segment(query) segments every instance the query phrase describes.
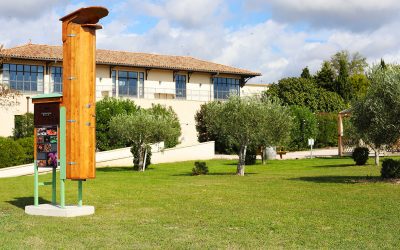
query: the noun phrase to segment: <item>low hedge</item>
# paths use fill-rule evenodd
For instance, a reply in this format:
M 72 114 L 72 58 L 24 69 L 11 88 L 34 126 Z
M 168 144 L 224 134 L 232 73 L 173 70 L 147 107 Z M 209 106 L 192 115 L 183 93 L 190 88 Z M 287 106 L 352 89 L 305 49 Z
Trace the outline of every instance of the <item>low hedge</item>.
M 33 154 L 34 148 L 33 137 L 28 137 L 16 140 L 10 138 L 0 137 L 0 168 L 15 166 L 25 164 L 33 163 Z
M 25 157 L 25 153 L 23 148 L 18 142 L 13 140 L 13 139 L 8 138 L 0 137 L 0 168 L 8 167 L 13 166 L 24 164 Z
M 352 157 L 353 159 L 356 163 L 356 165 L 365 165 L 369 157 L 369 149 L 365 147 L 358 147 L 356 148 L 355 148 L 352 154 Z

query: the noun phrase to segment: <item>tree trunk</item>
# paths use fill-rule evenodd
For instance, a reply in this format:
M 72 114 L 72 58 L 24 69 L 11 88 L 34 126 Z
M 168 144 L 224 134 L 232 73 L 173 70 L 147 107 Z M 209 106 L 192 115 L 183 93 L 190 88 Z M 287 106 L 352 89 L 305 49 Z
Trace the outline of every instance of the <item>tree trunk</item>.
M 378 166 L 379 166 L 380 162 L 379 161 L 379 156 L 380 150 L 379 149 L 375 149 L 375 165 Z
M 264 166 L 266 163 L 266 159 L 267 151 L 267 147 L 263 147 L 261 151 L 262 163 Z
M 247 145 L 245 146 L 241 146 L 239 153 L 239 161 L 237 167 L 237 175 L 242 176 L 244 176 L 245 168 L 245 159 L 246 155 Z
M 143 169 L 144 172 L 146 167 L 147 153 L 147 146 L 144 153 Z
M 144 171 L 143 166 L 144 165 L 143 162 L 143 148 L 142 144 L 139 148 L 139 160 L 138 167 L 138 171 Z

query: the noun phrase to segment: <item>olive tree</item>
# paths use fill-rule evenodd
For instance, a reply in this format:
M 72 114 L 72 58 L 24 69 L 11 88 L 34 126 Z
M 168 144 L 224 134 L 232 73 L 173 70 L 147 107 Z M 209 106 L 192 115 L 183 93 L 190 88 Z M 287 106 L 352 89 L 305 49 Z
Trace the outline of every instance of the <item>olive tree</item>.
M 134 114 L 121 114 L 112 118 L 109 125 L 111 136 L 127 143 L 127 145 L 131 145 L 134 158 L 134 166 L 140 171 L 144 171 L 146 167 L 146 158 L 151 144 L 165 140 L 169 138 L 171 134 L 180 134 L 180 127 L 177 127 L 174 120 L 165 115 L 156 114 L 151 110 L 146 110 L 142 109 Z
M 266 148 L 269 147 L 287 144 L 290 138 L 293 118 L 292 118 L 290 109 L 286 106 L 282 106 L 279 100 L 264 99 L 261 112 L 258 116 L 260 120 L 260 127 L 258 133 L 258 146 L 260 146 L 262 150 L 262 163 L 265 164 L 266 154 Z
M 360 99 L 353 104 L 351 121 L 359 135 L 375 152 L 375 164 L 379 166 L 379 154 L 385 146 L 395 143 L 400 137 L 400 67 L 397 65 L 388 65 L 384 68 L 380 66 L 374 66 L 369 73 L 370 87 L 365 96 Z

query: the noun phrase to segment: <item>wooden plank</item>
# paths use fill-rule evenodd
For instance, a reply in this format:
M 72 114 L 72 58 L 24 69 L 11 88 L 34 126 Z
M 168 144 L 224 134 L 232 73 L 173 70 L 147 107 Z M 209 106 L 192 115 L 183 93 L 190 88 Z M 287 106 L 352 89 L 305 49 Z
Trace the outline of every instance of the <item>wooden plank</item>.
M 95 26 L 83 26 L 73 23 L 64 24 L 63 32 L 77 35 L 69 38 L 68 35 L 64 41 L 64 58 L 63 65 L 64 69 L 63 74 L 64 86 L 63 90 L 64 98 L 63 104 L 67 109 L 67 120 L 73 120 L 77 122 L 67 122 L 67 178 L 77 180 L 95 178 L 95 150 L 96 146 L 95 141 L 95 76 Z

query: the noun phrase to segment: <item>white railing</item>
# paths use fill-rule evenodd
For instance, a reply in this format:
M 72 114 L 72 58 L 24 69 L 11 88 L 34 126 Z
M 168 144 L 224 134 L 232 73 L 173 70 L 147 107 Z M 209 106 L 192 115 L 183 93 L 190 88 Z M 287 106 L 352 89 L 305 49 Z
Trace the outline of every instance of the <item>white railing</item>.
M 203 101 L 205 102 L 215 100 L 225 100 L 232 94 L 237 94 L 237 91 L 218 91 L 214 92 L 207 90 L 180 89 L 172 88 L 148 87 L 137 89 L 135 94 L 128 95 L 119 93 L 118 97 L 125 97 L 141 99 L 169 99 L 180 100 L 199 101 Z M 117 97 L 117 96 L 113 91 L 112 86 L 102 86 L 96 85 L 96 97 L 100 98 L 108 96 L 109 97 Z

